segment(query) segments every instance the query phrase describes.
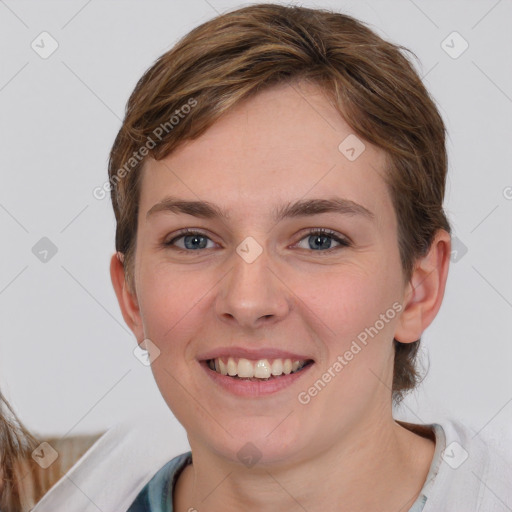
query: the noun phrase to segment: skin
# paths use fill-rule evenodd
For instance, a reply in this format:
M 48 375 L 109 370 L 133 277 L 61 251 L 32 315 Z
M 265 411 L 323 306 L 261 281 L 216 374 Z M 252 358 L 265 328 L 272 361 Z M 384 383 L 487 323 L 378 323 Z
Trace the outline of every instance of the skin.
M 417 262 L 410 282 L 404 280 L 398 250 L 396 215 L 383 178 L 386 162 L 383 151 L 366 142 L 366 150 L 352 163 L 337 148 L 352 131 L 316 85 L 275 86 L 238 105 L 196 140 L 187 142 L 162 161 L 147 160 L 142 177 L 133 289 L 125 283 L 123 266 L 115 254 L 111 261 L 112 281 L 125 319 L 140 343 L 147 337 L 162 351 L 151 367 L 163 397 L 187 432 L 194 459 L 178 479 L 173 504 L 178 512 L 194 509 L 212 512 L 238 510 L 317 510 L 390 511 L 408 510 L 423 486 L 434 452 L 434 442 L 399 425 L 392 417 L 391 394 L 393 363 L 393 337 L 405 343 L 416 341 L 435 317 L 442 301 L 449 263 L 450 236 L 439 230 L 428 254 Z M 221 346 L 274 347 L 312 356 L 316 362 L 308 374 L 277 394 L 259 398 L 236 397 L 218 388 L 198 364 L 197 355 Z M 314 384 L 366 327 L 373 325 L 397 300 L 404 308 L 305 406 L 298 401 L 297 395 Z M 271 208 L 301 199 L 329 198 L 335 195 L 349 199 L 373 212 L 374 218 L 334 213 L 272 221 Z M 230 216 L 226 221 L 162 212 L 146 217 L 146 212 L 168 195 L 190 200 L 206 200 L 226 209 Z M 180 228 L 198 228 L 206 233 L 209 248 L 181 253 L 161 243 L 173 239 Z M 353 241 L 347 248 L 328 238 L 327 248 L 310 249 L 308 229 L 328 228 Z M 264 252 L 250 265 L 235 250 L 248 235 L 256 239 Z M 249 441 L 261 452 L 261 459 L 250 469 L 240 462 L 236 453 Z M 175 242 L 185 251 L 183 237 Z

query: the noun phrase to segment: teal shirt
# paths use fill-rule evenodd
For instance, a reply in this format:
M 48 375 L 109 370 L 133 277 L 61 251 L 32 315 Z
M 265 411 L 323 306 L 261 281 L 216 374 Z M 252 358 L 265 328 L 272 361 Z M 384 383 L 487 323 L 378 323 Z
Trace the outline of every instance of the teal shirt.
M 142 490 L 128 510 L 127 512 L 173 512 L 173 497 L 175 485 L 180 473 L 192 460 L 191 452 L 189 451 L 174 458 L 161 468 Z

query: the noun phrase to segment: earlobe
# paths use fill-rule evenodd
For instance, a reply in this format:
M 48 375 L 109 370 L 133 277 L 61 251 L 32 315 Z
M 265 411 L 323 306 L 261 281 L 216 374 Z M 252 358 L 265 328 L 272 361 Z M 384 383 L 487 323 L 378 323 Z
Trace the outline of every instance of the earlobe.
M 448 272 L 451 250 L 451 241 L 450 234 L 444 230 L 439 230 L 435 236 L 428 253 L 417 261 L 405 294 L 404 309 L 398 322 L 394 337 L 398 341 L 404 343 L 410 343 L 418 340 L 426 328 L 431 324 L 440 308 L 443 298 Z
M 129 328 L 131 329 L 138 341 L 144 339 L 143 326 L 136 294 L 130 290 L 126 282 L 124 268 L 122 260 L 123 255 L 117 252 L 111 256 L 110 268 L 110 272 L 112 284 L 124 319 Z

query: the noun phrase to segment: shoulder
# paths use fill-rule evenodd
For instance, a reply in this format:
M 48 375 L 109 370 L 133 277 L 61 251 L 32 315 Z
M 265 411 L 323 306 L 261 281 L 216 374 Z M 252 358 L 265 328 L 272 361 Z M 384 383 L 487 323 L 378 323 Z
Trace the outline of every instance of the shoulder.
M 176 427 L 172 416 L 158 414 L 139 419 L 130 419 L 117 424 L 100 437 L 75 465 L 68 471 L 34 508 L 33 512 L 53 512 L 57 510 L 65 510 L 69 512 L 97 512 L 98 508 L 104 512 L 118 512 L 128 509 L 142 489 L 163 466 L 176 455 L 176 445 L 171 434 Z
M 434 472 L 431 476 L 432 481 L 427 490 L 428 499 L 423 512 L 432 512 L 442 510 L 458 511 L 481 510 L 488 512 L 503 512 L 512 509 L 512 491 L 510 483 L 512 479 L 512 437 L 510 433 L 495 433 L 490 429 L 480 429 L 453 419 L 447 419 L 434 424 L 437 442 L 442 444 L 442 450 Z

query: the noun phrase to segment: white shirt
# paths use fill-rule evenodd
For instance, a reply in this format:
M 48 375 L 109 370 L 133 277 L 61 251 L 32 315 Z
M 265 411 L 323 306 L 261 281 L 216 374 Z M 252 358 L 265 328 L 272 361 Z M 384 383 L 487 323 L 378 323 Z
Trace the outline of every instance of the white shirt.
M 439 512 L 443 511 L 456 512 L 512 512 L 512 437 L 497 439 L 484 430 L 477 435 L 478 429 L 473 430 L 456 421 L 448 420 L 440 423 L 443 432 L 436 431 L 436 444 L 444 444 L 440 459 L 435 465 L 435 456 L 421 494 L 425 495 L 427 499 L 422 512 Z
M 154 422 L 149 418 L 144 421 L 128 422 L 117 425 L 104 434 L 32 510 L 38 512 L 126 512 L 139 493 L 161 468 L 178 454 L 169 439 L 169 425 L 162 421 Z M 419 497 L 409 512 L 512 512 L 512 438 L 498 440 L 486 434 L 485 430 L 479 434 L 457 421 L 449 419 L 426 426 L 433 428 L 436 436 L 436 449 L 428 475 Z

